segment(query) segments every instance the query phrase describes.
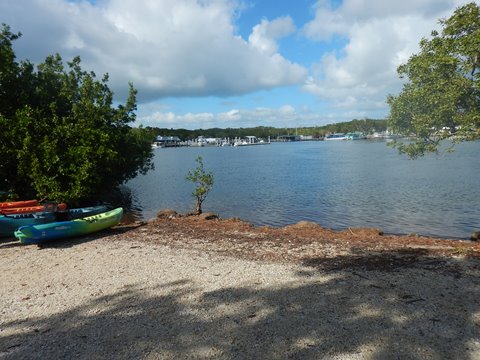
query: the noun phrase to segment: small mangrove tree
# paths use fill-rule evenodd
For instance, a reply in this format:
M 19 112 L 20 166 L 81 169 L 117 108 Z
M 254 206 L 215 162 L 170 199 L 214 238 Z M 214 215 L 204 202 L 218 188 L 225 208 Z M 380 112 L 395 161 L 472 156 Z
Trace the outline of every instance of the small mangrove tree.
M 199 216 L 202 212 L 202 204 L 206 198 L 207 195 L 212 188 L 214 183 L 214 177 L 212 172 L 206 172 L 204 168 L 203 159 L 200 155 L 196 159 L 197 166 L 194 170 L 190 170 L 186 176 L 186 180 L 190 181 L 195 184 L 195 189 L 192 193 L 192 195 L 196 200 L 195 213 Z

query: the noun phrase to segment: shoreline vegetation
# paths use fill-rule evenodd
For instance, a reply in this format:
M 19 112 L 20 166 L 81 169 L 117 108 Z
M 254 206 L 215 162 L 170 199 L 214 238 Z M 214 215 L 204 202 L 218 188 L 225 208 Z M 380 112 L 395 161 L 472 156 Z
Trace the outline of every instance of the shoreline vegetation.
M 381 229 L 371 228 L 349 228 L 342 230 L 334 230 L 323 227 L 316 223 L 305 221 L 281 227 L 257 226 L 237 218 L 222 219 L 215 213 L 189 214 L 182 215 L 171 209 L 158 211 L 157 217 L 146 222 L 138 222 L 123 225 L 124 229 L 129 229 L 128 234 L 136 239 L 155 243 L 159 241 L 163 244 L 191 248 L 211 249 L 218 253 L 243 257 L 250 260 L 297 261 L 303 257 L 319 256 L 328 258 L 354 254 L 360 258 L 365 253 L 378 255 L 378 261 L 390 261 L 394 258 L 410 259 L 409 261 L 423 256 L 438 255 L 449 257 L 462 256 L 480 259 L 480 250 L 479 233 L 475 231 L 470 239 L 458 239 L 423 236 L 416 234 L 384 234 Z

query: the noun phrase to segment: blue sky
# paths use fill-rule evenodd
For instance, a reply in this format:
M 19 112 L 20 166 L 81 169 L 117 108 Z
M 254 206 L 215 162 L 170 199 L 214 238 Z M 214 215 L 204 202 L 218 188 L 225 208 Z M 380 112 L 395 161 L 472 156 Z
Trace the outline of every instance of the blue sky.
M 2 0 L 0 4 L 0 22 L 9 24 L 14 32 L 21 31 L 24 35 L 14 43 L 17 58 L 39 63 L 49 54 L 59 53 L 65 61 L 80 54 L 84 70 L 93 70 L 99 77 L 108 72 L 110 76 L 109 84 L 115 93 L 117 101 L 124 101 L 130 80 L 138 91 L 137 125 L 191 129 L 215 127 L 286 126 L 315 126 L 361 118 L 384 118 L 388 115 L 387 95 L 399 93 L 402 84 L 396 73 L 396 68 L 418 50 L 418 42 L 438 26 L 438 19 L 450 16 L 456 8 L 468 2 L 461 0 L 410 0 L 396 1 L 374 0 L 106 0 L 91 1 L 43 0 Z

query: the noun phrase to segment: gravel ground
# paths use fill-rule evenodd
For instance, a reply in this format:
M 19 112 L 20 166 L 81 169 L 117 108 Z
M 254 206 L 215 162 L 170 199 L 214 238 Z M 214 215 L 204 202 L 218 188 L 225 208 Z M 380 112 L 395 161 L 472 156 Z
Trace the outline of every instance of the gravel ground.
M 104 359 L 108 358 L 123 359 L 338 359 L 480 359 L 480 263 L 477 258 L 455 257 L 431 257 L 403 267 L 349 267 L 328 269 L 292 262 L 283 263 L 239 258 L 201 249 L 166 245 L 169 236 L 164 234 L 163 243 L 140 240 L 126 232 L 105 232 L 97 237 L 56 242 L 46 247 L 22 246 L 15 243 L 0 243 L 0 359 Z

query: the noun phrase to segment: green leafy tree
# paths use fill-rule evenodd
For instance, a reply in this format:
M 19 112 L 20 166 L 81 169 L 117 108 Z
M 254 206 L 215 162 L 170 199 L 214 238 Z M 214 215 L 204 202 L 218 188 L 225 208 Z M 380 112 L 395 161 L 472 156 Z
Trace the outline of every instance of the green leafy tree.
M 195 184 L 195 189 L 192 193 L 192 195 L 196 200 L 196 204 L 195 211 L 197 215 L 202 214 L 202 204 L 210 190 L 212 189 L 214 182 L 214 175 L 210 172 L 206 172 L 204 168 L 203 159 L 201 156 L 198 156 L 195 161 L 197 162 L 197 167 L 193 171 L 189 171 L 185 179 Z
M 128 125 L 135 120 L 136 100 L 136 91 L 131 83 L 126 104 L 113 108 L 113 94 L 108 85 L 108 74 L 98 81 L 93 72 L 86 72 L 81 69 L 79 56 L 74 58 L 66 70 L 60 55 L 49 56 L 35 70 L 30 62 L 16 63 L 11 43 L 21 35 L 11 33 L 8 26 L 4 25 L 0 35 L 0 150 L 2 157 L 0 168 L 0 186 L 24 197 L 36 196 L 71 202 L 81 202 L 105 193 L 140 173 L 144 173 L 153 167 L 150 137 L 145 129 L 133 129 Z
M 437 152 L 441 141 L 447 138 L 453 140 L 452 147 L 456 142 L 480 139 L 480 7 L 473 2 L 457 9 L 451 17 L 439 21 L 443 28 L 441 34 L 433 30 L 431 39 L 422 39 L 420 43 L 420 52 L 412 56 L 406 64 L 401 65 L 398 69 L 399 77 L 408 79 L 399 95 L 388 97 L 387 101 L 390 106 L 389 125 L 397 134 L 414 135 L 417 140 L 409 143 L 397 142 L 392 143 L 402 152 L 412 157 L 421 156 L 428 152 Z

